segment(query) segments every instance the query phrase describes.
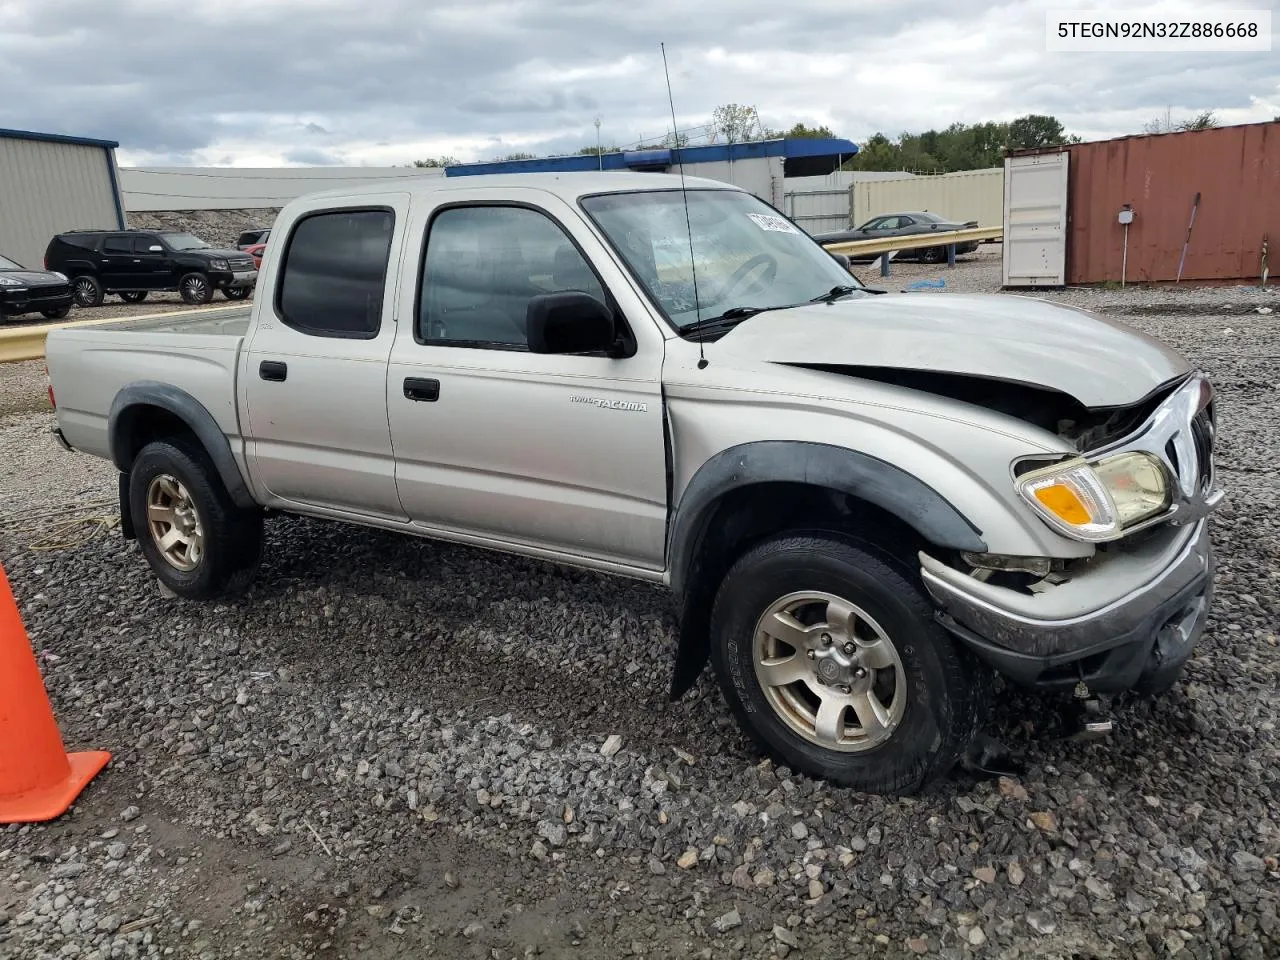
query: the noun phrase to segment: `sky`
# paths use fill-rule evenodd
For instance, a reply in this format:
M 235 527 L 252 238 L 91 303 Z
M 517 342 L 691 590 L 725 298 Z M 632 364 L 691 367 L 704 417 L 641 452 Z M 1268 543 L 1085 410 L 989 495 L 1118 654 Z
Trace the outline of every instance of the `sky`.
M 753 104 L 768 128 L 824 124 L 857 143 L 880 130 L 887 135 L 1049 112 L 1087 141 L 1140 132 L 1144 124 L 1169 110 L 1174 121 L 1211 109 L 1224 124 L 1263 121 L 1280 115 L 1280 37 L 1268 53 L 1046 53 L 1045 11 L 1066 6 L 1126 13 L 1151 10 L 1152 3 L 1014 0 L 575 0 L 110 0 L 0 0 L 0 127 L 116 139 L 121 165 L 402 165 L 431 155 L 481 161 L 512 152 L 561 153 L 596 143 L 596 118 L 605 146 L 659 137 L 672 125 L 659 42 L 665 42 L 679 127 L 704 125 L 717 104 Z M 1280 28 L 1276 0 L 1170 0 L 1171 11 L 1273 9 L 1273 29 Z

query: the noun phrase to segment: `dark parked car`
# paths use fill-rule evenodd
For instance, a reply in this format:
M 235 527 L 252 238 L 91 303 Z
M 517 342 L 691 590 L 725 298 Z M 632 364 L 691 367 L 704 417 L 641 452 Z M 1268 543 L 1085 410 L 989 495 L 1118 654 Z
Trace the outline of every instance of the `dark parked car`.
M 221 290 L 228 300 L 243 300 L 250 294 L 258 276 L 252 258 L 241 251 L 216 249 L 187 232 L 130 230 L 126 231 L 72 231 L 54 236 L 45 254 L 45 267 L 70 276 L 75 302 L 82 307 L 100 306 L 106 294 L 116 294 L 129 303 L 142 302 L 151 291 L 178 291 L 185 302 L 195 304 L 209 303 L 215 290 Z
M 959 222 L 950 221 L 931 212 L 906 212 L 873 217 L 857 228 L 814 237 L 822 244 L 877 239 L 934 232 L 943 232 L 976 228 L 978 221 Z M 943 246 L 901 250 L 897 259 L 919 259 L 934 262 L 941 262 L 947 258 L 947 247 Z M 955 245 L 957 255 L 973 252 L 979 246 L 976 240 Z M 873 259 L 880 254 L 869 255 L 851 254 L 851 259 Z
M 238 249 L 243 251 L 255 245 L 261 244 L 265 244 L 271 231 L 269 227 L 264 229 L 255 229 L 244 231 L 239 237 L 236 245 Z
M 68 277 L 60 273 L 27 269 L 13 260 L 0 255 L 0 320 L 12 316 L 38 312 L 48 319 L 61 319 L 67 317 L 72 305 L 72 293 Z

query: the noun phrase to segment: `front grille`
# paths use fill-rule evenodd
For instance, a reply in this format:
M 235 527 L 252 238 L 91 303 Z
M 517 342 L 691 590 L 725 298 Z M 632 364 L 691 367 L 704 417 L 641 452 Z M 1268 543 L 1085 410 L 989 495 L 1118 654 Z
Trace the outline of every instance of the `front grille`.
M 1196 415 L 1191 422 L 1191 433 L 1197 460 L 1199 490 L 1206 493 L 1212 485 L 1212 460 L 1214 432 L 1212 413 L 1212 406 L 1210 405 Z
M 34 304 L 53 301 L 64 298 L 70 295 L 71 291 L 69 284 L 56 284 L 52 285 L 33 287 L 29 289 L 28 302 Z
M 236 258 L 229 258 L 228 262 L 231 269 L 235 270 L 248 269 L 253 269 L 253 261 L 251 257 Z

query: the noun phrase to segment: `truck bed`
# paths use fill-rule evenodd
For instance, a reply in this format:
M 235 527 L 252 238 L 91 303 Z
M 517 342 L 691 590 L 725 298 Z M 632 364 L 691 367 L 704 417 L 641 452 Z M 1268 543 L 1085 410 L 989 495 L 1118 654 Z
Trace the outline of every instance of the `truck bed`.
M 242 342 L 252 316 L 252 305 L 238 306 L 195 314 L 173 313 L 79 327 L 69 326 L 51 331 L 46 342 L 46 358 L 64 436 L 74 448 L 100 456 L 109 456 L 108 417 L 112 403 L 122 388 L 142 382 L 178 385 L 212 414 L 238 454 L 241 446 L 236 400 L 237 361 Z

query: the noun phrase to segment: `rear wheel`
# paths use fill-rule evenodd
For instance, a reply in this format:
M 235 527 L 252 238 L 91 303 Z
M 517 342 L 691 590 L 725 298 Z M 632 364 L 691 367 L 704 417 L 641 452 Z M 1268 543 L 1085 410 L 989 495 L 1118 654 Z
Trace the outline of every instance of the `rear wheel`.
M 246 299 L 253 288 L 247 287 L 229 288 L 224 288 L 222 291 L 227 300 L 240 301 Z
M 94 307 L 101 306 L 104 301 L 104 291 L 99 281 L 91 275 L 82 275 L 75 278 L 72 287 L 74 300 L 77 305 L 83 307 Z
M 119 295 L 124 302 L 129 303 L 139 303 L 145 300 L 148 295 L 148 291 L 129 291 L 127 292 L 121 292 Z
M 206 304 L 212 299 L 213 288 L 208 279 L 203 273 L 193 272 L 183 276 L 179 285 L 179 290 L 182 300 L 189 304 Z
M 793 769 L 872 793 L 905 794 L 915 792 L 950 771 L 978 730 L 981 688 L 975 667 L 933 620 L 932 609 L 917 587 L 868 549 L 830 533 L 786 534 L 755 546 L 733 565 L 716 595 L 711 622 L 712 654 L 720 684 L 741 726 L 764 750 Z
M 172 439 L 150 443 L 137 455 L 129 474 L 129 503 L 141 550 L 160 581 L 180 596 L 190 599 L 208 599 L 241 590 L 254 575 L 261 557 L 262 537 L 262 514 L 235 506 L 211 463 L 195 441 Z

